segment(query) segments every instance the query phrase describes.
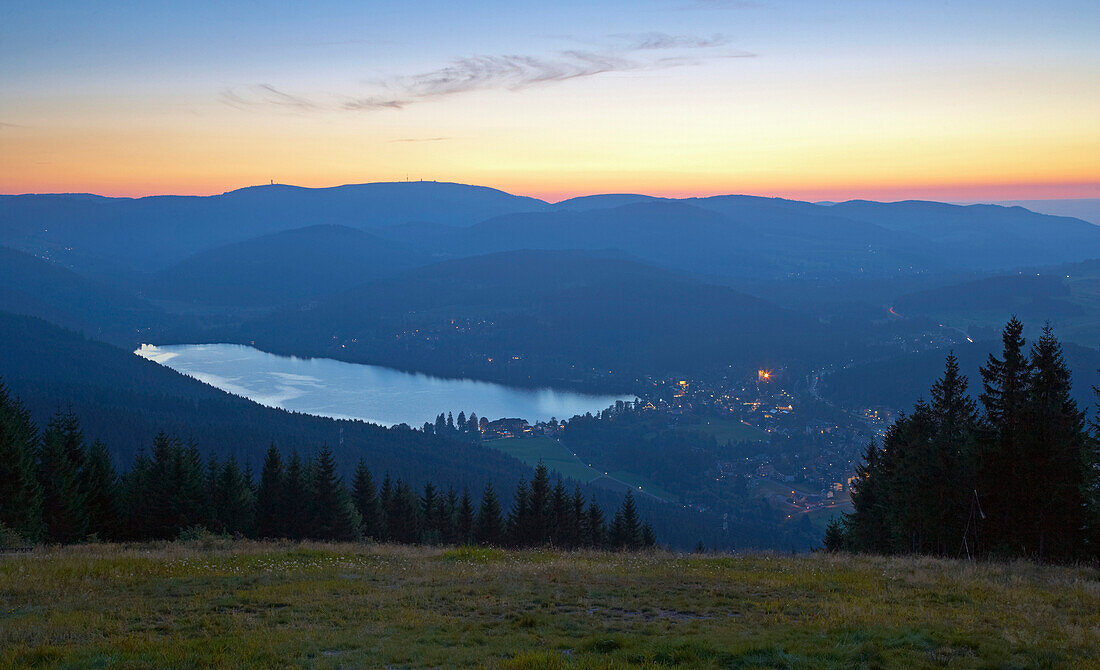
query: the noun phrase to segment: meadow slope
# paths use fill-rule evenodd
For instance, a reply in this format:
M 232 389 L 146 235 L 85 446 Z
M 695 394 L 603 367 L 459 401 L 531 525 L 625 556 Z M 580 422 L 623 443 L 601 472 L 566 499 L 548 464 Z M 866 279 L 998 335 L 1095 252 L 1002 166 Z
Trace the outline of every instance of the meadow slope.
M 129 546 L 88 545 L 0 555 L 0 665 L 11 667 L 499 667 L 503 668 L 706 667 L 764 668 L 935 667 L 1100 667 L 1100 572 L 1093 568 L 824 555 L 688 555 L 424 548 L 380 545 L 263 543 L 212 540 Z

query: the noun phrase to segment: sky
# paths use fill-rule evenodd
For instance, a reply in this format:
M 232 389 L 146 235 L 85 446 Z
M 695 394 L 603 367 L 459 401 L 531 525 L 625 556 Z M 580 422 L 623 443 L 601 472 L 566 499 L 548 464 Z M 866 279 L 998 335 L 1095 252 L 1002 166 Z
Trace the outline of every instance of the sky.
M 893 2 L 889 0 L 780 0 L 560 1 L 243 3 L 193 2 L 0 2 L 0 193 L 91 192 L 107 195 L 212 194 L 271 181 L 304 186 L 424 179 L 480 184 L 551 200 L 606 191 L 672 196 L 742 193 L 816 200 L 925 198 L 954 201 L 1100 197 L 1100 3 L 1094 0 Z

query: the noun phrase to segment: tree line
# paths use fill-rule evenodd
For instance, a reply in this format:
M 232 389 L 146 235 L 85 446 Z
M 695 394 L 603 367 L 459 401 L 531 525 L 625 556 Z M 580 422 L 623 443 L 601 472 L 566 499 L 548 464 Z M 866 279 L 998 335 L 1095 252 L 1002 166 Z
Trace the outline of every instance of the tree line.
M 439 544 L 477 544 L 512 547 L 551 545 L 564 548 L 643 548 L 657 543 L 650 525 L 641 522 L 630 492 L 609 522 L 595 501 L 587 501 L 579 488 L 569 493 L 560 479 L 552 483 L 546 466 L 539 464 L 530 482 L 520 481 L 507 512 L 490 483 L 485 487 L 476 506 L 468 491 L 440 490 L 429 482 L 418 492 L 407 482 L 386 476 L 378 486 L 369 468 L 360 461 L 349 488 L 339 475 L 331 450 L 324 446 L 313 458 L 303 459 L 294 451 L 287 459 L 274 445 L 268 450 L 258 481 L 249 467 L 241 467 L 234 458 L 203 460 L 195 443 L 185 444 L 162 433 L 155 438 L 150 452 L 139 454 L 128 472 L 118 474 L 107 448 L 97 440 L 88 447 L 76 416 L 71 411 L 55 413 L 40 436 L 23 405 L 0 382 L 0 527 L 31 542 L 72 543 L 93 540 L 145 540 L 172 539 L 199 530 L 245 537 Z
M 947 556 L 1023 557 L 1060 561 L 1100 557 L 1100 453 L 1085 416 L 1071 396 L 1071 376 L 1062 355 L 1061 345 L 1048 325 L 1027 352 L 1022 323 L 1014 316 L 1003 329 L 1001 357 L 991 354 L 981 370 L 982 390 L 977 404 L 968 393 L 968 381 L 953 354 L 947 357 L 944 374 L 930 389 L 930 402 L 920 401 L 889 428 L 880 446 L 871 442 L 852 486 L 853 512 L 826 528 L 825 548 L 880 553 L 914 553 Z

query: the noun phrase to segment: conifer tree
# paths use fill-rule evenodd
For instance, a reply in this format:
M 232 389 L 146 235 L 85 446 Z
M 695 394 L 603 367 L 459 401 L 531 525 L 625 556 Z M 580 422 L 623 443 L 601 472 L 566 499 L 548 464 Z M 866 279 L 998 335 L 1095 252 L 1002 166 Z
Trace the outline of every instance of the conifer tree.
M 533 544 L 533 525 L 530 498 L 530 491 L 525 481 L 521 480 L 517 485 L 512 507 L 507 520 L 507 528 L 508 542 L 513 545 L 522 547 Z
M 38 478 L 42 493 L 42 514 L 46 529 L 46 539 L 51 542 L 70 543 L 83 539 L 86 534 L 85 500 L 81 487 L 80 467 L 84 460 L 83 437 L 73 416 L 59 412 L 50 419 L 43 436 L 38 465 Z
M 392 526 L 391 520 L 393 515 L 394 503 L 393 497 L 394 493 L 393 483 L 391 478 L 387 472 L 379 491 L 379 509 L 380 513 L 379 526 L 379 535 L 378 539 L 382 541 L 394 541 L 389 531 Z
M 474 538 L 480 545 L 498 546 L 503 542 L 504 524 L 501 506 L 491 484 L 487 484 L 483 492 L 474 527 Z
M 367 538 L 380 539 L 380 508 L 372 474 L 364 462 L 360 460 L 357 466 L 353 483 L 352 495 L 358 512 L 362 520 L 362 535 Z
M 551 518 L 552 514 L 550 497 L 551 493 L 548 468 L 540 460 L 535 470 L 535 474 L 531 482 L 528 512 L 529 516 L 529 524 L 526 535 L 528 544 L 539 545 L 547 543 L 550 539 Z
M 565 537 L 566 545 L 571 548 L 575 548 L 584 545 L 582 528 L 585 512 L 585 499 L 579 486 L 576 486 L 570 502 L 571 507 L 568 520 L 568 526 Z
M 1024 352 L 1023 324 L 1014 315 L 1002 332 L 1003 353 L 1000 359 L 990 354 L 986 365 L 981 370 L 984 390 L 980 397 L 985 411 L 986 429 L 978 443 L 975 464 L 977 472 L 977 495 L 986 518 L 982 524 L 982 542 L 985 549 L 1003 553 L 1018 553 L 1020 547 L 1013 547 L 1017 506 L 1017 496 L 1027 483 L 1019 468 L 1027 427 L 1027 391 L 1030 368 Z
M 441 526 L 440 530 L 442 538 L 443 544 L 455 544 L 457 536 L 457 517 L 459 501 L 458 494 L 452 486 L 448 491 L 443 501 L 441 517 Z
M 839 552 L 844 548 L 845 540 L 845 536 L 842 524 L 839 519 L 834 518 L 827 523 L 823 544 L 825 551 L 832 553 Z
M 1085 543 L 1082 531 L 1086 524 L 1085 512 L 1087 504 L 1084 495 L 1088 483 L 1087 470 L 1090 452 L 1083 413 L 1079 411 L 1071 395 L 1071 374 L 1063 359 L 1062 348 L 1048 323 L 1031 351 L 1028 393 L 1028 431 L 1023 450 L 1022 468 L 1027 474 L 1032 495 L 1025 496 L 1020 516 L 1021 543 L 1026 554 L 1041 558 L 1067 559 L 1081 554 Z
M 584 521 L 582 525 L 582 538 L 585 546 L 598 548 L 604 546 L 606 539 L 606 532 L 603 512 L 594 500 L 591 500 L 584 516 Z
M 421 541 L 425 544 L 438 544 L 442 542 L 440 530 L 441 521 L 440 516 L 440 501 L 434 486 L 429 481 L 424 488 L 424 492 L 419 502 L 419 516 L 422 528 Z
M 851 488 L 851 498 L 854 510 L 846 519 L 846 539 L 856 551 L 863 552 L 884 553 L 887 549 L 887 539 L 890 535 L 884 512 L 885 487 L 883 483 L 885 472 L 882 466 L 882 452 L 872 439 L 868 445 L 861 463 L 857 467 L 854 483 Z M 886 434 L 888 438 L 904 418 L 903 415 Z
M 118 537 L 131 540 L 152 538 L 152 501 L 148 498 L 152 493 L 151 481 L 152 471 L 152 461 L 143 451 L 139 451 L 130 470 L 120 478 L 119 495 L 119 505 L 120 509 L 118 533 Z
M 321 540 L 352 541 L 360 537 L 361 519 L 342 480 L 337 476 L 333 454 L 328 447 L 324 445 L 315 460 L 311 485 L 309 490 L 312 500 L 312 520 L 307 536 Z
M 38 483 L 36 466 L 37 444 L 36 430 L 31 422 L 29 414 L 20 401 L 12 396 L 5 385 L 0 381 L 0 524 L 15 531 L 30 540 L 40 539 L 45 531 L 42 516 L 42 493 Z
M 250 483 L 234 458 L 230 457 L 218 467 L 212 489 L 211 507 L 214 527 L 222 532 L 238 535 L 251 535 L 255 527 L 255 500 Z
M 308 537 L 311 508 L 307 477 L 306 466 L 296 451 L 291 454 L 287 465 L 282 495 L 282 501 L 280 506 L 284 514 L 282 526 L 283 530 L 282 536 L 291 539 L 303 539 Z
M 261 472 L 260 480 L 256 495 L 256 535 L 260 538 L 270 538 L 289 537 L 285 516 L 284 499 L 285 475 L 281 455 L 273 443 L 267 451 Z
M 611 542 L 614 547 L 633 549 L 638 548 L 641 544 L 641 528 L 632 493 L 628 491 L 620 508 L 614 518 L 611 534 Z
M 473 505 L 467 489 L 465 488 L 458 504 L 456 515 L 456 531 L 455 542 L 459 544 L 466 545 L 471 544 L 474 539 L 474 533 L 475 517 Z
M 572 509 L 571 502 L 560 477 L 556 482 L 551 492 L 549 506 L 549 540 L 555 546 L 568 546 L 566 540 L 570 526 L 570 513 Z
M 393 492 L 391 506 L 391 513 L 388 517 L 388 525 L 387 532 L 391 541 L 409 544 L 419 542 L 421 532 L 419 512 L 419 500 L 409 484 L 402 480 L 398 480 Z
M 119 512 L 119 481 L 109 452 L 104 444 L 97 439 L 89 450 L 82 475 L 83 482 L 86 488 L 85 506 L 87 525 L 87 532 L 102 540 L 113 539 L 118 532 Z

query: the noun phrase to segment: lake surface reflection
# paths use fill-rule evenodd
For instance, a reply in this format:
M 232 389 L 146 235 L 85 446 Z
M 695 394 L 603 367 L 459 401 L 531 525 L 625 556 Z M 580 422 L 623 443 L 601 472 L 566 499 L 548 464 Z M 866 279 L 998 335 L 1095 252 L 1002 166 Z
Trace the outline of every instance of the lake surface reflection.
M 472 412 L 491 419 L 506 417 L 522 418 L 532 422 L 600 411 L 620 400 L 634 400 L 633 396 L 595 395 L 548 389 L 521 389 L 488 382 L 460 379 L 446 379 L 381 367 L 324 359 L 307 359 L 270 354 L 245 345 L 223 344 L 143 345 L 136 354 L 223 390 L 248 398 L 263 405 L 332 418 L 357 419 L 389 426 L 404 423 L 417 427 L 435 418 L 440 412 Z

